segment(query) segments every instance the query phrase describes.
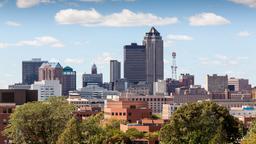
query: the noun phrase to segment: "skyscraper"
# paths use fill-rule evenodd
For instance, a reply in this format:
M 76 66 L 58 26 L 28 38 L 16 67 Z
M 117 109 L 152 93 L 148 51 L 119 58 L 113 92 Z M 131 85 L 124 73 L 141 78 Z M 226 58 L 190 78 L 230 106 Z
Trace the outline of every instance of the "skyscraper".
M 121 63 L 119 61 L 115 60 L 111 60 L 110 63 L 110 82 L 115 82 L 121 78 Z
M 219 76 L 216 74 L 211 75 L 213 76 L 207 75 L 206 80 L 206 89 L 208 92 L 215 93 L 221 93 L 225 92 L 226 89 L 228 89 L 228 77 L 227 75 L 223 76 Z
M 143 45 L 138 45 L 135 43 L 130 44 L 132 45 L 128 45 L 124 46 L 124 78 L 126 78 L 129 84 L 130 83 L 135 83 L 135 84 L 141 81 L 146 81 L 146 71 L 145 73 L 146 67 L 145 59 L 146 60 L 145 46 Z
M 91 74 L 83 74 L 82 79 L 83 84 L 82 82 L 83 87 L 85 87 L 89 85 L 97 85 L 102 86 L 103 82 L 103 77 L 102 73 L 98 74 L 97 72 L 97 68 L 95 64 L 94 63 L 91 69 Z
M 153 26 L 147 34 L 146 32 L 146 34 L 143 41 L 143 45 L 145 46 L 146 50 L 146 80 L 151 87 L 150 90 L 151 90 L 150 93 L 152 94 L 153 87 L 153 83 L 158 81 L 159 80 L 163 80 L 164 76 L 164 72 L 163 55 L 163 41 L 161 36 L 159 32 L 158 32 Z
M 41 59 L 39 58 L 33 58 L 32 60 L 26 61 L 22 61 L 22 84 L 27 84 L 29 85 L 34 83 L 34 81 L 38 81 L 38 72 L 39 68 L 42 64 L 48 62 L 46 61 L 41 61 Z
M 62 85 L 62 83 L 63 67 L 58 63 L 52 63 L 52 62 L 50 63 L 46 62 L 48 63 L 44 63 L 40 66 L 39 71 L 39 81 L 46 80 L 59 80 Z
M 69 94 L 69 91 L 73 91 L 76 90 L 76 71 L 72 71 L 74 70 L 70 67 L 68 66 L 63 69 L 62 87 L 62 93 L 65 97 L 66 96 Z

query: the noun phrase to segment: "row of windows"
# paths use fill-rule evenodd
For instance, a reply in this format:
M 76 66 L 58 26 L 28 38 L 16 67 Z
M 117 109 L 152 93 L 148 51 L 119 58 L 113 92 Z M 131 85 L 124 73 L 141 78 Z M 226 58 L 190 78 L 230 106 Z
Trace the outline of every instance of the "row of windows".
M 119 112 L 114 113 L 116 112 L 112 112 L 112 116 L 116 115 L 116 116 L 120 115 L 118 116 L 126 116 L 126 113 L 124 111 L 123 113 L 121 112 L 117 113 Z M 133 114 L 129 113 L 127 114 L 130 116 Z
M 165 98 L 132 98 L 132 101 L 139 101 L 137 100 L 142 101 L 164 101 L 168 100 Z
M 2 112 L 3 113 L 12 113 L 12 108 L 4 108 Z

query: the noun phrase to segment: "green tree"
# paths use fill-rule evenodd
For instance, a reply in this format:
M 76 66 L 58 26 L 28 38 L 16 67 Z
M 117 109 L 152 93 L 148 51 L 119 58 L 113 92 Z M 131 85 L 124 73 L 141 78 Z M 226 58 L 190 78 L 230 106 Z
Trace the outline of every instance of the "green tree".
M 162 143 L 166 144 L 179 143 L 192 144 L 197 143 L 201 144 L 232 143 L 238 143 L 241 137 L 242 133 L 240 132 L 242 125 L 237 119 L 230 115 L 228 110 L 224 107 L 220 106 L 216 103 L 210 102 L 204 101 L 206 102 L 201 102 L 185 104 L 176 111 L 175 111 L 170 120 L 170 123 L 164 126 L 160 131 L 160 138 Z
M 44 102 L 35 102 L 27 103 L 21 106 L 17 107 L 10 117 L 9 123 L 7 127 L 4 131 L 4 133 L 8 138 L 13 140 L 14 143 L 19 144 L 25 144 L 23 143 L 30 144 L 34 143 L 43 144 L 55 144 L 59 136 L 63 131 L 65 127 L 67 122 L 72 118 L 72 113 L 75 109 L 75 107 L 67 102 L 64 98 L 60 97 L 49 98 L 49 100 Z
M 248 132 L 244 138 L 242 139 L 241 143 L 244 144 L 255 144 L 256 142 L 256 120 L 254 121 L 253 122 Z
M 78 121 L 77 119 L 73 117 L 67 124 L 67 125 L 64 131 L 59 137 L 57 143 L 58 144 L 79 144 L 83 141 L 82 140 L 81 132 L 79 119 Z

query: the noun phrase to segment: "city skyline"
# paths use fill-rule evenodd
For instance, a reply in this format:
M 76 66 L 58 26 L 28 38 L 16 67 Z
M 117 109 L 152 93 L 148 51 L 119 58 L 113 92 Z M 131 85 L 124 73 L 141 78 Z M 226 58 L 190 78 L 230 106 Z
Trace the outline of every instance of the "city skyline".
M 3 0 L 0 5 L 0 23 L 1 27 L 0 44 L 1 61 L 0 78 L 0 88 L 6 88 L 10 84 L 21 82 L 21 62 L 24 60 L 29 60 L 33 58 L 41 58 L 45 60 L 60 62 L 64 66 L 71 66 L 77 73 L 77 88 L 81 87 L 82 73 L 90 73 L 91 64 L 96 63 L 99 72 L 104 74 L 104 81 L 109 81 L 109 63 L 111 59 L 115 59 L 121 62 L 122 68 L 123 66 L 123 46 L 135 42 L 142 45 L 143 38 L 146 32 L 154 25 L 161 34 L 164 41 L 164 46 L 165 78 L 171 77 L 171 52 L 176 51 L 177 57 L 178 73 L 189 73 L 195 75 L 195 84 L 202 84 L 204 87 L 206 75 L 214 73 L 244 78 L 248 78 L 254 86 L 256 83 L 255 68 L 247 64 L 254 65 L 253 56 L 254 51 L 253 47 L 256 32 L 254 28 L 255 24 L 255 3 L 245 2 L 238 0 L 218 0 L 213 2 L 209 0 L 193 2 L 169 1 L 165 0 L 160 3 L 153 0 L 110 0 L 102 0 L 52 1 L 50 0 L 46 1 L 36 0 L 31 3 L 20 0 L 17 1 Z M 127 18 L 127 21 L 122 21 L 122 17 Z M 75 19 L 70 18 L 71 15 L 76 16 Z M 123 77 L 123 67 L 122 71 L 121 77 Z

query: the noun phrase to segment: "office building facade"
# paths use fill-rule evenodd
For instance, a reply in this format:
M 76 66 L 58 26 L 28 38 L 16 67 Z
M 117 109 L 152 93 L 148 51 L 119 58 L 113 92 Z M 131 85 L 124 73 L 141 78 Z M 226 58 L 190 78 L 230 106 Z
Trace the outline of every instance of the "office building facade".
M 70 67 L 68 66 L 63 69 L 62 84 L 62 95 L 67 96 L 68 96 L 69 92 L 69 91 L 73 91 L 76 90 L 76 71 L 75 71 Z
M 147 34 L 146 32 L 146 34 L 143 41 L 143 45 L 145 46 L 146 50 L 146 81 L 151 85 L 150 92 L 151 93 L 153 93 L 153 83 L 158 81 L 159 80 L 163 80 L 164 76 L 164 72 L 163 53 L 163 41 L 161 36 L 159 32 L 158 32 L 153 26 Z
M 141 45 L 137 45 L 136 43 L 132 43 L 131 45 L 125 45 L 124 48 L 124 78 L 127 79 L 128 83 L 132 83 L 135 84 L 141 81 L 146 81 L 146 60 L 145 46 Z
M 208 92 L 215 93 L 221 93 L 225 92 L 226 89 L 227 91 L 228 87 L 228 77 L 227 75 L 223 76 L 219 76 L 216 74 L 211 75 L 213 76 L 207 75 L 206 80 L 206 89 Z
M 115 82 L 121 78 L 121 63 L 119 61 L 115 60 L 111 60 L 110 63 L 110 82 L 113 82 L 111 83 Z
M 85 87 L 89 85 L 97 85 L 102 86 L 103 82 L 103 75 L 102 73 L 98 74 L 97 72 L 97 68 L 95 64 L 94 63 L 91 69 L 91 74 L 83 74 L 82 79 L 82 83 L 83 87 Z
M 39 58 L 34 58 L 34 59 L 27 61 L 22 61 L 22 84 L 27 84 L 29 85 L 34 83 L 34 81 L 38 81 L 39 68 L 42 64 L 47 62 L 48 61 L 43 61 Z

